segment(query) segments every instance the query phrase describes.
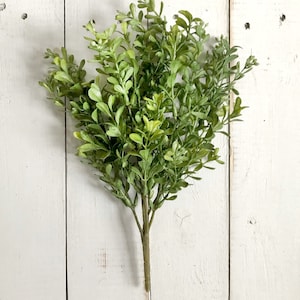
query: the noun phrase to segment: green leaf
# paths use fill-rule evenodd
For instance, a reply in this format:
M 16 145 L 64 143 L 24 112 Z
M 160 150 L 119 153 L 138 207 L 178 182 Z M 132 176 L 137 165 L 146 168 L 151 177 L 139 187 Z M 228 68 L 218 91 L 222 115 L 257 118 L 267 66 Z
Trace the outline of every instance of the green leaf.
M 126 92 L 124 88 L 118 84 L 119 85 L 114 85 L 114 90 L 119 93 L 124 94 L 126 94 Z
M 180 10 L 179 13 L 185 16 L 189 22 L 190 24 L 192 22 L 193 18 L 192 14 L 188 11 L 184 10 Z
M 115 115 L 115 120 L 117 124 L 118 126 L 120 122 L 120 118 L 125 108 L 125 105 L 123 105 L 119 107 Z
M 109 108 L 107 104 L 103 102 L 98 102 L 97 101 L 96 106 L 99 110 L 105 114 L 110 117 L 111 115 Z
M 89 103 L 88 102 L 84 102 L 83 105 L 83 109 L 85 110 L 89 110 L 90 108 Z
M 116 98 L 114 95 L 110 95 L 108 99 L 108 105 L 110 110 L 113 111 L 113 106 L 115 102 Z
M 139 179 L 143 179 L 143 175 L 142 174 L 139 170 L 138 168 L 133 166 L 131 169 L 133 173 L 134 173 L 139 177 L 141 178 Z
M 167 198 L 166 200 L 167 200 L 171 201 L 176 199 L 177 197 L 177 195 L 173 195 L 173 196 Z
M 143 144 L 143 140 L 142 136 L 138 135 L 140 134 L 135 133 L 131 133 L 129 136 L 131 140 L 132 140 L 136 143 L 139 144 Z
M 126 92 L 127 92 L 132 88 L 133 84 L 134 83 L 130 80 L 128 80 L 125 85 Z
M 121 26 L 123 34 L 127 34 L 128 30 L 128 23 L 125 21 L 124 20 L 121 24 Z
M 61 59 L 60 62 L 60 66 L 63 71 L 68 74 L 68 67 L 67 63 L 65 59 Z
M 98 123 L 98 110 L 96 109 L 92 112 L 91 117 L 92 118 L 94 122 Z
M 119 81 L 114 77 L 111 76 L 107 78 L 107 81 L 110 83 L 114 85 L 118 85 L 119 83 Z
M 153 133 L 157 130 L 158 130 L 160 125 L 161 125 L 161 121 L 157 120 L 150 120 L 152 121 L 148 121 L 146 124 L 146 128 L 148 132 Z
M 62 82 L 67 83 L 74 83 L 73 79 L 70 76 L 70 75 L 62 71 L 57 71 L 55 75 L 54 76 L 55 79 Z
M 131 3 L 130 6 L 130 10 L 132 17 L 135 17 L 136 12 L 136 8 L 135 4 Z
M 206 114 L 201 112 L 197 112 L 193 111 L 192 114 L 198 118 L 204 120 L 206 120 L 207 119 L 207 115 Z
M 123 79 L 124 82 L 128 81 L 133 74 L 134 70 L 134 68 L 133 67 L 129 67 L 131 68 L 127 68 L 129 69 L 127 70 L 125 75 Z
M 76 95 L 81 95 L 83 91 L 82 87 L 80 83 L 78 83 L 74 84 L 71 88 L 70 86 L 70 91 L 73 91 L 71 92 L 78 94 Z
M 112 169 L 112 165 L 111 164 L 107 164 L 105 170 L 106 174 L 109 176 L 111 176 Z
M 121 133 L 118 127 L 113 125 L 112 124 L 109 128 L 109 129 L 106 133 L 108 136 L 113 137 L 117 137 L 121 136 Z
M 242 101 L 240 97 L 237 97 L 235 101 L 233 112 L 230 115 L 230 119 L 236 118 L 240 116 L 241 115 L 241 111 L 247 107 L 242 107 L 241 105 Z
M 186 31 L 188 27 L 188 26 L 185 20 L 179 17 L 177 17 L 176 20 L 176 24 L 181 27 L 185 29 Z
M 97 102 L 102 101 L 102 97 L 100 89 L 98 85 L 94 83 L 92 83 L 91 86 L 92 87 L 88 90 L 88 94 L 89 98 Z
M 52 92 L 52 91 L 48 84 L 44 82 L 40 81 L 39 80 L 39 85 L 43 87 L 50 93 Z
M 82 140 L 82 138 L 80 132 L 73 132 L 73 136 L 78 139 L 81 140 Z
M 128 49 L 127 52 L 126 52 L 129 57 L 129 58 L 134 59 L 135 59 L 135 54 L 134 50 L 130 49 Z
M 94 144 L 88 143 L 82 145 L 77 148 L 78 150 L 79 155 L 87 152 L 99 150 L 103 150 L 108 151 L 106 148 L 101 145 Z

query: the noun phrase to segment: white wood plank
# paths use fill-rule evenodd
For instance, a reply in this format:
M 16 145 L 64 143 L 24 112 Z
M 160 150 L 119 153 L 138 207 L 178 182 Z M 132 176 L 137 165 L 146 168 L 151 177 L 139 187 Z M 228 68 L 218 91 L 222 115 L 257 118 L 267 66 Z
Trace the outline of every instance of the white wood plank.
M 231 266 L 231 300 L 250 299 L 265 300 L 299 299 L 300 291 L 299 281 L 300 277 L 300 228 L 299 224 L 300 204 L 300 160 L 298 154 L 300 150 L 300 123 L 299 119 L 300 109 L 299 95 L 300 91 L 299 81 L 300 69 L 299 52 L 300 42 L 298 29 L 300 25 L 299 17 L 300 7 L 299 1 L 270 0 L 266 1 L 254 1 L 232 0 L 232 42 L 243 47 L 241 51 L 245 56 L 252 53 L 257 56 L 261 65 L 238 86 L 246 104 L 251 107 L 244 112 L 245 122 L 232 125 L 232 188 L 231 199 L 232 203 Z M 246 30 L 243 25 L 250 22 L 250 29 Z
M 18 300 L 22 299 L 39 300 L 65 299 L 64 206 L 64 135 L 63 114 L 58 117 L 51 104 L 47 102 L 45 92 L 39 87 L 37 82 L 41 79 L 46 70 L 43 58 L 44 48 L 53 47 L 63 41 L 63 6 L 61 1 L 20 1 L 12 0 L 7 2 L 0 12 L 0 34 L 1 38 L 0 61 L 0 80 L 1 84 L 0 103 L 0 135 L 1 139 L 0 154 L 0 234 L 1 238 L 0 249 L 0 299 Z
M 181 193 L 179 199 L 174 202 L 166 203 L 164 208 L 158 211 L 151 235 L 152 259 L 152 300 L 161 299 L 187 300 L 210 299 L 228 299 L 228 242 L 227 167 L 219 165 L 216 171 L 202 172 L 203 181 L 195 184 Z M 144 299 L 143 284 L 143 267 L 141 246 L 137 230 L 130 213 L 104 190 L 91 169 L 79 162 L 78 158 L 74 156 L 75 146 L 74 140 L 70 137 L 68 155 L 68 245 L 69 295 L 72 300 L 82 299 L 87 297 L 91 300 L 102 299 Z M 67 47 L 79 57 L 86 55 L 86 42 L 80 37 L 86 33 L 80 24 L 86 24 L 89 19 L 94 19 L 99 30 L 109 26 L 113 21 L 116 9 L 126 11 L 129 1 L 95 1 L 89 0 L 84 3 L 80 1 L 67 1 Z M 210 23 L 208 30 L 213 34 L 226 34 L 228 27 L 228 10 L 227 1 L 211 1 L 207 4 L 200 1 L 177 1 L 176 4 L 169 0 L 164 3 L 170 20 L 173 21 L 172 16 L 180 9 L 187 9 Z M 227 143 L 225 139 L 219 138 L 223 159 L 227 160 Z M 69 130 L 71 136 L 72 128 L 71 124 Z

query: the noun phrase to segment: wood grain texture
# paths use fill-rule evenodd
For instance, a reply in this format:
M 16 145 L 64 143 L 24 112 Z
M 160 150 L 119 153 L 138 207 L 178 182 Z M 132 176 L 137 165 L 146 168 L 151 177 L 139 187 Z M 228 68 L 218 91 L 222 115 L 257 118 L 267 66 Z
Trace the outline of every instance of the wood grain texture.
M 164 299 L 181 300 L 215 299 L 224 300 L 228 298 L 228 211 L 227 170 L 226 166 L 218 166 L 216 171 L 202 172 L 203 180 L 184 190 L 177 201 L 167 203 L 157 214 L 157 218 L 154 222 L 151 234 L 152 266 L 152 300 Z M 102 299 L 126 299 L 137 300 L 144 299 L 143 282 L 143 267 L 141 245 L 136 227 L 129 211 L 114 199 L 105 191 L 92 170 L 79 162 L 78 158 L 74 156 L 75 142 L 71 137 L 68 143 L 68 249 L 69 291 L 70 299 L 75 300 L 83 299 L 87 297 L 91 300 Z M 104 29 L 112 23 L 117 9 L 127 11 L 127 6 L 131 1 L 101 1 L 101 5 L 96 1 L 66 1 L 66 40 L 68 48 L 79 57 L 92 53 L 85 50 L 87 44 L 81 37 L 85 32 L 80 25 L 87 23 L 89 19 L 94 19 L 99 30 Z M 169 1 L 164 2 L 169 21 L 174 22 L 173 15 L 180 9 L 186 9 L 209 22 L 208 30 L 213 34 L 228 34 L 228 10 L 227 1 L 211 1 L 207 3 L 200 1 Z M 223 160 L 227 160 L 227 139 L 219 138 Z M 70 121 L 69 128 L 70 137 L 73 128 Z
M 47 101 L 44 91 L 37 85 L 46 69 L 43 60 L 43 52 L 46 47 L 53 47 L 63 41 L 63 6 L 61 1 L 12 1 L 7 1 L 0 12 L 0 35 L 1 39 L 0 58 L 0 134 L 1 138 L 0 157 L 0 299 L 5 300 L 35 299 L 44 300 L 65 300 L 64 205 L 64 135 L 63 115 L 58 116 Z
M 252 1 L 234 0 L 232 4 L 231 24 L 232 42 L 243 47 L 241 53 L 246 56 L 252 53 L 257 56 L 260 66 L 238 86 L 246 104 L 251 107 L 244 112 L 244 123 L 232 126 L 232 141 L 231 208 L 231 300 L 245 299 L 264 300 L 299 299 L 300 291 L 299 281 L 300 277 L 300 230 L 299 225 L 300 203 L 300 161 L 298 153 L 300 152 L 300 105 L 299 98 L 300 88 L 299 84 L 300 66 L 299 55 L 300 43 L 298 30 L 300 25 L 299 17 L 300 5 L 298 1 Z M 244 26 L 247 21 L 251 28 L 246 30 Z

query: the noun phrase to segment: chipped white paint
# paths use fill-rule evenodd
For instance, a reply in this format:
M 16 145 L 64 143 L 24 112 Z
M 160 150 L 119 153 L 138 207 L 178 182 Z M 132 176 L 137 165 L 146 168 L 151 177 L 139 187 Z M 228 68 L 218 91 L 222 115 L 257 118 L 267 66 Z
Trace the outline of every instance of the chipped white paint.
M 131 214 L 105 191 L 92 170 L 80 162 L 74 154 L 76 143 L 72 137 L 72 122 L 68 119 L 67 180 L 65 185 L 64 134 L 64 117 L 46 101 L 44 91 L 36 85 L 46 69 L 42 57 L 45 48 L 63 45 L 64 23 L 63 1 L 12 1 L 0 3 L 0 33 L 1 39 L 0 62 L 0 134 L 1 138 L 0 157 L 0 299 L 66 300 L 65 235 L 65 204 L 67 204 L 68 300 L 124 299 L 137 300 L 144 299 L 141 245 Z M 297 155 L 300 149 L 300 106 L 297 97 L 300 93 L 298 81 L 300 71 L 298 30 L 300 5 L 297 0 L 258 1 L 232 0 L 231 5 L 231 42 L 244 47 L 239 53 L 245 57 L 251 53 L 257 56 L 260 66 L 238 85 L 244 100 L 251 107 L 244 112 L 244 122 L 231 126 L 231 269 L 230 300 L 265 300 L 298 299 L 300 294 L 300 233 L 299 226 L 300 202 L 300 160 Z M 225 300 L 229 299 L 228 272 L 228 171 L 226 165 L 202 174 L 203 180 L 180 193 L 178 200 L 167 203 L 158 213 L 151 232 L 152 268 L 152 300 Z M 74 1 L 66 0 L 66 42 L 68 49 L 78 57 L 87 56 L 86 43 L 82 37 L 86 33 L 82 26 L 90 19 L 95 19 L 99 29 L 109 26 L 117 9 L 126 10 L 130 0 Z M 209 23 L 208 30 L 213 34 L 228 34 L 229 0 L 200 1 L 164 0 L 169 21 L 180 8 L 189 10 Z M 228 157 L 227 140 L 220 137 L 219 142 L 224 160 Z

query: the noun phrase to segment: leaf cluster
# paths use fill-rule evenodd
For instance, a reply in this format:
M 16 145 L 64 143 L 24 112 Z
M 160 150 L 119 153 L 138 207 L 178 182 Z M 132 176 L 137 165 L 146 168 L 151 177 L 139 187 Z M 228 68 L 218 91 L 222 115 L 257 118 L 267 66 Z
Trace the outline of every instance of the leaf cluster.
M 77 153 L 100 172 L 100 179 L 108 184 L 113 194 L 127 206 L 134 210 L 140 199 L 148 199 L 149 217 L 167 200 L 174 200 L 178 191 L 188 186 L 188 178 L 200 179 L 196 173 L 203 168 L 210 168 L 210 163 L 214 161 L 220 162 L 217 148 L 213 142 L 216 133 L 226 133 L 224 126 L 239 117 L 243 108 L 240 97 L 236 98 L 233 110 L 229 109 L 229 97 L 232 92 L 238 95 L 234 84 L 257 64 L 256 59 L 251 55 L 243 66 L 238 62 L 237 47 L 230 47 L 228 40 L 223 37 L 213 39 L 207 34 L 205 23 L 199 18 L 193 17 L 191 13 L 185 10 L 179 11 L 174 25 L 169 26 L 163 14 L 163 1 L 157 11 L 154 1 L 139 0 L 137 5 L 131 4 L 127 13 L 117 12 L 116 23 L 102 32 L 98 32 L 94 21 L 90 21 L 85 27 L 88 32 L 89 48 L 95 52 L 94 61 L 98 75 L 91 81 L 85 80 L 84 59 L 78 65 L 63 47 L 60 54 L 48 49 L 45 56 L 51 59 L 52 66 L 46 78 L 40 84 L 47 89 L 54 103 L 65 106 L 77 122 L 78 130 L 73 135 L 82 142 Z

